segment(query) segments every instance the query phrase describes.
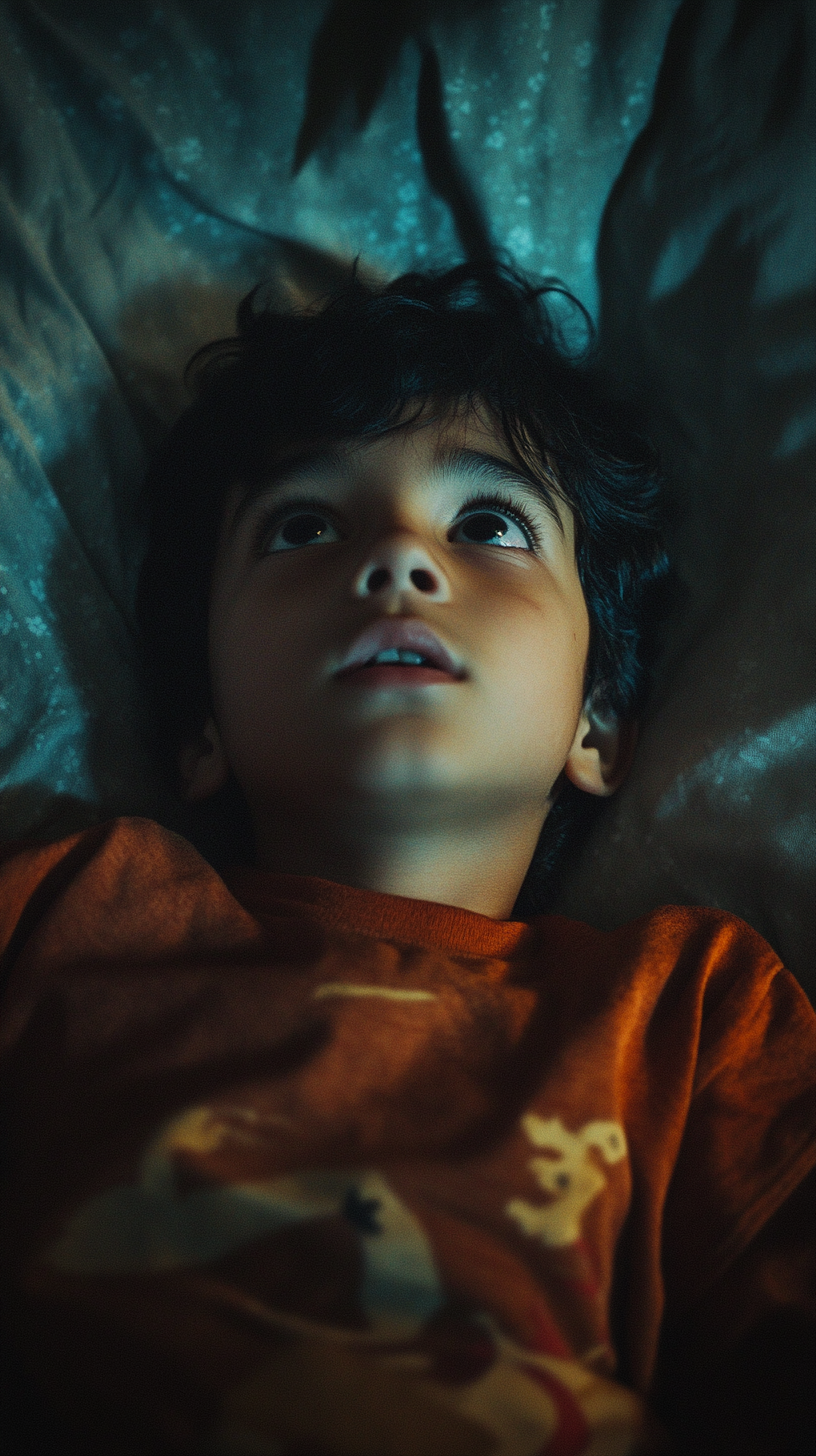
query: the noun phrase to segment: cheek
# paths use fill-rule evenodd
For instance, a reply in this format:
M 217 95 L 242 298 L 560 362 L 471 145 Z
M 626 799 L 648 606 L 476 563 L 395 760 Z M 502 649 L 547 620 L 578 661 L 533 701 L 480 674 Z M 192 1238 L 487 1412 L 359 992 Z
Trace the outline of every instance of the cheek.
M 298 657 L 298 644 L 266 603 L 245 599 L 230 603 L 214 600 L 210 621 L 210 641 L 209 658 L 214 710 L 222 735 L 231 747 L 238 740 L 270 728 L 270 714 L 280 713 L 290 699 L 294 685 L 292 667 Z
M 583 705 L 584 674 L 589 640 L 589 624 L 582 596 L 578 602 L 559 595 L 544 604 L 537 602 L 509 603 L 505 611 L 495 611 L 486 623 L 490 639 L 488 671 L 484 680 L 491 696 L 490 708 L 497 723 L 536 751 L 544 736 L 555 753 L 568 752 Z

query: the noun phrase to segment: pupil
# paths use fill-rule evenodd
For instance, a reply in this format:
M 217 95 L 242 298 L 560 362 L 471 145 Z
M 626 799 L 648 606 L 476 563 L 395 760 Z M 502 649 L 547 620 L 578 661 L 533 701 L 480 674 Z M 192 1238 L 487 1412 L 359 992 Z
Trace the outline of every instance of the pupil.
M 464 534 L 471 540 L 484 543 L 497 536 L 501 537 L 506 534 L 507 526 L 500 516 L 490 513 L 481 513 L 468 517 L 463 526 Z
M 287 544 L 297 546 L 307 544 L 322 535 L 325 530 L 325 523 L 322 518 L 314 514 L 303 514 L 292 518 L 283 525 L 281 532 L 283 538 Z

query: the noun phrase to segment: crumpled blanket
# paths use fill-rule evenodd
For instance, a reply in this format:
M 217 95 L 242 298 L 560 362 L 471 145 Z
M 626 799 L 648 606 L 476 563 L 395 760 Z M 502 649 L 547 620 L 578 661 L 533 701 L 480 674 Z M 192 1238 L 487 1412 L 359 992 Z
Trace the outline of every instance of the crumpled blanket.
M 814 236 L 814 11 L 804 0 L 547 0 L 334 0 L 234 1 L 7 0 L 0 15 L 0 834 L 52 837 L 114 813 L 144 813 L 183 829 L 183 818 L 152 766 L 136 667 L 132 598 L 145 534 L 138 489 L 148 452 L 184 402 L 181 368 L 197 345 L 231 330 L 236 301 L 259 277 L 295 299 L 327 290 L 354 258 L 383 277 L 499 248 L 533 276 L 558 275 L 594 315 L 608 362 L 642 397 L 667 466 L 671 507 L 670 536 L 682 586 L 631 779 L 600 820 L 565 884 L 559 909 L 606 927 L 667 901 L 716 905 L 741 915 L 763 933 L 813 992 L 816 694 L 813 677 Z

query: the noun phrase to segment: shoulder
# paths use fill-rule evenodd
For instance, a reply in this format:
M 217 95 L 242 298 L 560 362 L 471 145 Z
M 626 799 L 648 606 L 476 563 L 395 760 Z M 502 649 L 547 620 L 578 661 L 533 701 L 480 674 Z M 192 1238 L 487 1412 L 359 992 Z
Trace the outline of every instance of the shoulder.
M 766 1070 L 774 1058 L 781 1075 L 798 1083 L 811 1081 L 816 1059 L 816 1015 L 802 989 L 761 935 L 734 915 L 702 907 L 665 906 L 618 928 L 601 930 L 555 916 L 540 920 L 541 961 L 547 965 L 547 975 L 557 981 L 572 1017 L 584 1021 L 600 1017 L 608 1024 L 618 1045 L 649 1067 L 656 1086 L 664 1083 L 670 1066 L 684 1065 L 696 1088 L 713 1075 L 745 1077 L 756 1060 Z
M 0 863 L 0 953 L 15 960 L 23 945 L 36 942 L 39 950 L 51 954 L 62 944 L 67 954 L 126 954 L 128 946 L 146 955 L 188 941 L 196 928 L 200 931 L 220 920 L 231 923 L 248 918 L 224 885 L 223 880 L 186 839 L 150 820 L 132 817 L 112 820 L 50 845 L 8 845 Z
M 100 824 L 53 842 L 43 843 L 25 840 L 7 842 L 0 847 L 0 954 L 7 953 L 26 921 L 30 921 L 35 906 L 45 907 L 102 848 L 110 832 L 110 824 Z
M 734 915 L 721 910 L 697 906 L 666 905 L 657 908 L 639 918 L 614 928 L 600 928 L 553 914 L 532 923 L 551 955 L 592 967 L 593 978 L 600 975 L 606 985 L 612 981 L 638 985 L 640 996 L 663 997 L 671 984 L 674 992 L 693 986 L 709 997 L 736 979 L 743 986 L 754 980 L 766 982 L 784 970 L 777 954 L 756 930 Z
M 661 965 L 664 982 L 661 998 L 668 1013 L 674 1003 L 684 999 L 692 1004 L 700 1020 L 700 1057 L 715 1042 L 731 1045 L 766 1042 L 781 1036 L 785 1028 L 804 1040 L 812 1055 L 816 1050 L 816 1017 L 806 994 L 762 935 L 738 917 L 723 911 L 698 907 L 665 906 L 614 934 L 631 935 L 641 967 L 654 963 Z
M 12 904 L 22 896 L 26 899 L 47 881 L 54 878 L 54 872 L 60 869 L 59 882 L 63 885 L 91 864 L 140 863 L 146 866 L 152 862 L 185 859 L 192 855 L 200 859 L 191 845 L 181 837 L 151 820 L 137 817 L 120 817 L 94 825 L 59 840 L 45 843 L 34 840 L 11 841 L 0 846 L 0 915 L 9 913 Z

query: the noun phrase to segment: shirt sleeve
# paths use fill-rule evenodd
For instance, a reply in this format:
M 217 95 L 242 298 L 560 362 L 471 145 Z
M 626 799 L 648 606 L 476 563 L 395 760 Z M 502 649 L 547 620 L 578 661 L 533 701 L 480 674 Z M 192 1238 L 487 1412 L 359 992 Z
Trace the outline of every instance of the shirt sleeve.
M 734 922 L 718 966 L 712 967 L 705 994 L 693 1088 L 684 1134 L 665 1203 L 663 1225 L 663 1264 L 668 1310 L 676 1314 L 695 1303 L 743 1252 L 816 1163 L 816 1014 L 795 979 L 781 966 L 760 937 L 740 922 Z

